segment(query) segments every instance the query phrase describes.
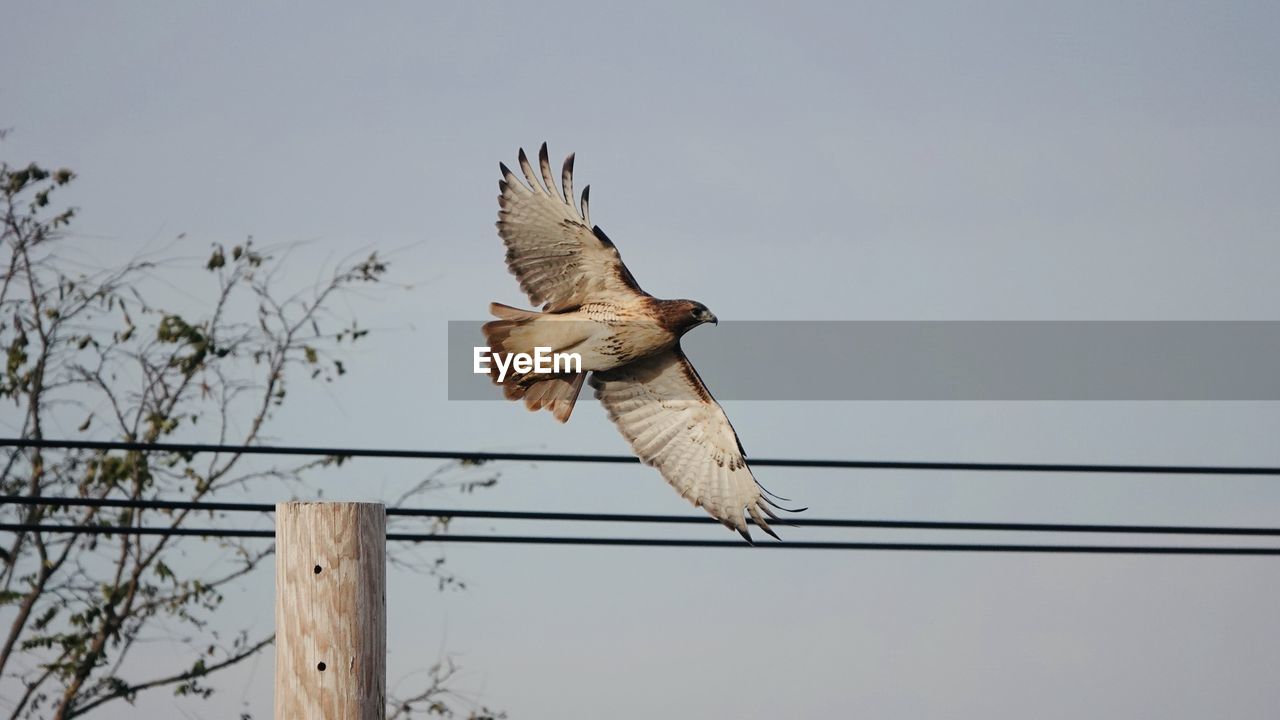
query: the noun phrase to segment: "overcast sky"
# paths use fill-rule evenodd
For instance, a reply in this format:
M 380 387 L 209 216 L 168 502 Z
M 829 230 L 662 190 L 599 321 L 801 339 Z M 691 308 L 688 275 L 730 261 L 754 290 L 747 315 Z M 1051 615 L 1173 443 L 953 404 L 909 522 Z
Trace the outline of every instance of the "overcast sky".
M 215 242 L 301 243 L 289 281 L 305 286 L 321 266 L 354 251 L 390 253 L 400 289 L 352 308 L 377 333 L 350 358 L 351 374 L 331 390 L 297 391 L 270 433 L 279 444 L 614 453 L 627 449 L 595 403 L 583 403 L 566 426 L 504 402 L 448 402 L 444 371 L 446 321 L 481 319 L 490 300 L 525 306 L 495 232 L 497 164 L 547 139 L 555 156 L 577 151 L 577 185 L 592 184 L 592 219 L 608 231 L 646 291 L 704 301 L 723 320 L 856 319 L 1280 319 L 1280 7 L 1273 3 L 639 3 L 279 4 L 263 7 L 133 2 L 128 4 L 13 4 L 0 25 L 0 127 L 12 127 L 0 156 L 74 168 L 81 177 L 64 198 L 81 207 L 74 241 L 106 264 L 179 240 L 172 252 L 198 257 Z M 920 718 L 1273 717 L 1280 715 L 1280 567 L 1275 559 L 1044 556 L 522 547 L 449 547 L 446 555 L 469 589 L 439 594 L 428 580 L 393 572 L 389 582 L 391 684 L 451 653 L 464 668 L 458 689 L 517 718 L 816 717 Z M 931 460 L 1280 464 L 1280 403 L 732 402 L 726 408 L 752 456 Z M 1280 522 L 1280 488 L 1274 479 L 768 470 L 759 479 L 823 517 L 1274 525 Z M 430 498 L 435 505 L 678 514 L 693 511 L 647 467 L 511 465 L 494 491 Z M 244 708 L 270 716 L 271 657 L 225 675 L 208 704 L 157 694 L 138 703 L 148 717 L 226 718 Z M 302 494 L 389 500 L 432 469 L 430 463 L 360 461 L 318 478 Z M 225 627 L 271 627 L 271 568 L 228 602 Z M 721 528 L 557 528 L 471 523 L 472 531 L 607 533 L 730 538 Z M 174 661 L 160 642 L 141 663 L 158 668 Z M 136 718 L 139 711 L 119 705 L 97 717 Z M 792 527 L 786 539 L 837 537 Z M 865 531 L 839 538 L 920 538 Z M 282 500 L 275 486 L 254 497 Z

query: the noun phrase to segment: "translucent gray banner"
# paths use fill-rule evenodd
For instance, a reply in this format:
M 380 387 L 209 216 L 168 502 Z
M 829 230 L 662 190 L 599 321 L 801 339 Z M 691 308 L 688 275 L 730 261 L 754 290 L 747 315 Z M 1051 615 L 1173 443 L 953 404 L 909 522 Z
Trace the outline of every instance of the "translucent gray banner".
M 928 400 L 964 400 L 1170 401 L 1203 400 L 1251 401 L 1280 400 L 1280 321 L 738 321 L 697 328 L 684 337 L 682 346 L 715 396 L 722 400 Z M 479 321 L 450 321 L 448 329 L 448 397 L 452 400 L 502 400 L 502 393 L 487 376 L 473 373 L 476 346 L 485 346 Z

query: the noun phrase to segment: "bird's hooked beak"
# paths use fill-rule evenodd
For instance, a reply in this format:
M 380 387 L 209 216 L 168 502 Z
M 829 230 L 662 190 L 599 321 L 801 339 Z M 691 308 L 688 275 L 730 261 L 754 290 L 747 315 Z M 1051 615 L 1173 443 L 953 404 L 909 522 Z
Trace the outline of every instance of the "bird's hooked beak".
M 714 325 L 718 325 L 718 319 L 713 313 L 709 313 L 709 322 Z

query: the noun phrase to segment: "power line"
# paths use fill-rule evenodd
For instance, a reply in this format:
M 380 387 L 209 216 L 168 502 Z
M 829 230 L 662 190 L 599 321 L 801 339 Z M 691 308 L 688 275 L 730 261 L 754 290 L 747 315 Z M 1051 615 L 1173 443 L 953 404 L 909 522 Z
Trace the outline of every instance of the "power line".
M 796 518 L 787 521 L 790 525 L 812 527 L 939 530 L 1086 533 L 1198 535 L 1252 536 L 1280 536 L 1280 528 L 1257 527 L 1161 525 L 936 521 L 812 518 Z M 517 511 L 434 508 L 386 508 L 387 516 L 468 518 L 508 520 L 674 524 L 710 524 L 718 522 L 709 516 Z M 217 512 L 247 512 L 274 513 L 274 505 L 266 503 L 35 497 L 9 495 L 0 497 L 0 504 L 34 505 L 68 507 L 102 507 L 159 510 L 183 510 Z
M 386 539 L 391 542 L 420 542 L 649 547 L 720 547 L 790 549 L 794 550 L 811 549 L 881 551 L 1019 553 L 1166 555 L 1279 556 L 1280 547 L 1072 545 L 965 543 L 908 543 L 802 541 L 750 545 L 734 540 L 544 536 L 472 535 L 388 533 Z M 274 530 L 102 526 L 51 525 L 43 524 L 0 524 L 0 531 L 19 532 L 45 532 L 79 534 L 109 534 L 258 538 L 274 538 Z
M 504 461 L 634 464 L 640 462 L 634 456 L 624 455 L 502 452 L 480 452 L 256 445 L 252 446 L 190 443 L 148 443 L 113 441 L 61 440 L 18 438 L 0 438 L 0 446 L 24 448 L 114 450 L 148 452 L 252 454 L 455 460 L 475 462 Z M 1243 476 L 1280 475 L 1280 467 L 1264 466 L 1034 463 L 944 462 L 878 460 L 832 460 L 763 458 L 749 460 L 753 466 L 842 469 L 890 469 L 905 470 L 1136 474 L 1205 475 L 1234 475 Z

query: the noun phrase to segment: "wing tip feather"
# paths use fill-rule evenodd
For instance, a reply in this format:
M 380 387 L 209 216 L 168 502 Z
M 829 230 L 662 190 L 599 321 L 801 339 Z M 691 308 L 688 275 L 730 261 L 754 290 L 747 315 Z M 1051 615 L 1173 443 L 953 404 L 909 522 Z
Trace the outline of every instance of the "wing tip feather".
M 758 503 L 750 505 L 746 508 L 756 526 L 776 540 L 782 541 L 780 536 L 774 531 L 760 514 Z

